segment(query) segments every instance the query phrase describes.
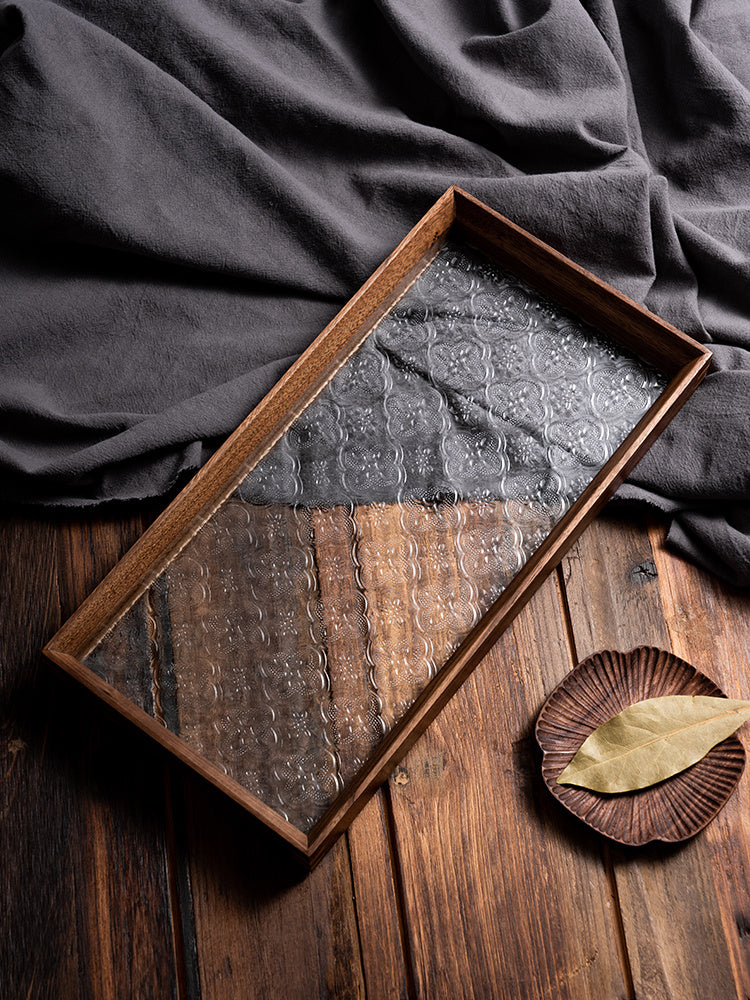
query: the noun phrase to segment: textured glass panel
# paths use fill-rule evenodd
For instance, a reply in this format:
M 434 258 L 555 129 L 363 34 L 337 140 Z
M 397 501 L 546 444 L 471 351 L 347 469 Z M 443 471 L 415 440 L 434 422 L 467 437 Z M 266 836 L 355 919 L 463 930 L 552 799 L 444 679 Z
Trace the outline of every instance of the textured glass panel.
M 86 658 L 89 666 L 303 832 L 311 829 L 617 448 L 665 387 L 664 377 L 473 250 L 449 242 L 289 429 Z

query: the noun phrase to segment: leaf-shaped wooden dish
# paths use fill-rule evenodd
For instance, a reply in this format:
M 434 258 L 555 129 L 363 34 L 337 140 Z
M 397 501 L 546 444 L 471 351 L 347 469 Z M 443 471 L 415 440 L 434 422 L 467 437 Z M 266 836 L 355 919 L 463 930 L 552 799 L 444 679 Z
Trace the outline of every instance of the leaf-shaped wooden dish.
M 637 846 L 653 841 L 678 842 L 695 835 L 713 819 L 725 804 L 739 780 L 745 764 L 745 750 L 736 734 L 719 744 L 695 765 L 659 784 L 633 792 L 609 795 L 570 785 L 558 785 L 556 780 L 586 738 L 600 725 L 635 702 L 650 698 L 677 694 L 719 696 L 724 694 L 711 680 L 674 654 L 652 647 L 639 647 L 627 653 L 602 650 L 580 663 L 551 694 L 537 718 L 536 737 L 543 752 L 542 775 L 549 790 L 569 811 L 598 832 L 620 843 Z

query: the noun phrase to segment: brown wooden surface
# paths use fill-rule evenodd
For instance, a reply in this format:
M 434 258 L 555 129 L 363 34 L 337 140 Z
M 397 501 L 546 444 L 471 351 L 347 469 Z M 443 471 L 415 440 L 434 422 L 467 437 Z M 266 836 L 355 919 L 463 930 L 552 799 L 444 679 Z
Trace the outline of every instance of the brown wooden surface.
M 724 811 L 701 835 L 681 846 L 626 850 L 610 845 L 563 811 L 542 786 L 532 731 L 537 710 L 549 692 L 576 660 L 597 649 L 651 643 L 675 650 L 738 698 L 750 693 L 750 596 L 722 584 L 664 550 L 660 528 L 602 516 L 586 530 L 557 573 L 548 580 L 315 871 L 305 875 L 272 833 L 39 655 L 43 643 L 128 546 L 154 510 L 141 515 L 80 518 L 7 517 L 0 528 L 2 727 L 0 996 L 11 998 L 206 998 L 479 998 L 607 998 L 744 1000 L 750 993 L 750 785 L 747 773 Z

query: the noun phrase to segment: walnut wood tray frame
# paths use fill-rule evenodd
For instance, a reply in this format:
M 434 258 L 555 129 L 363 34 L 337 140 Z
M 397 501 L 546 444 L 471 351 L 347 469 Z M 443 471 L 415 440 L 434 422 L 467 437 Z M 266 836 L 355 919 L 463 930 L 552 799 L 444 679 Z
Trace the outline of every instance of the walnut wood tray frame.
M 706 374 L 711 352 L 466 193 L 451 186 L 262 401 L 44 648 L 47 656 L 283 837 L 310 867 L 322 857 L 539 586 L 542 580 L 608 499 Z M 80 662 L 92 645 L 150 583 L 161 569 L 216 509 L 384 315 L 423 264 L 451 233 L 477 248 L 554 301 L 661 371 L 670 380 L 665 390 L 464 641 L 384 740 L 367 764 L 306 836 L 300 831 Z

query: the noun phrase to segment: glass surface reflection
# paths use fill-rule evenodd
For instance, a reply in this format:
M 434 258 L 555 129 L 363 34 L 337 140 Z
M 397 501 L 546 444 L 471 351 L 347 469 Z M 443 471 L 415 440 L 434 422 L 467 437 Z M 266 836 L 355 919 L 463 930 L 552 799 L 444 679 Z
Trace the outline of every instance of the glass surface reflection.
M 450 241 L 267 455 L 88 655 L 85 664 L 302 831 L 308 833 L 662 392 L 666 379 L 481 254 Z

